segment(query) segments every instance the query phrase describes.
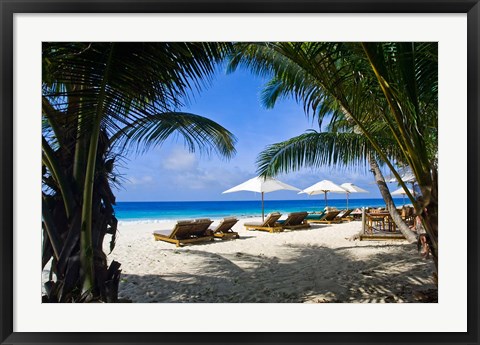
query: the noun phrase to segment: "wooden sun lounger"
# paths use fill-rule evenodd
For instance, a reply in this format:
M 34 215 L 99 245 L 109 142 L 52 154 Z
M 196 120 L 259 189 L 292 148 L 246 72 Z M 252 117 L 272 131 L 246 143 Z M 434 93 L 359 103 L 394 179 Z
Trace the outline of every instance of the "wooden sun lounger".
M 310 224 L 304 219 L 308 216 L 308 212 L 294 212 L 289 214 L 287 218 L 283 221 L 278 221 L 278 225 L 279 224 L 285 229 L 289 229 L 293 230 L 300 229 L 305 229 L 310 228 Z
M 337 218 L 342 220 L 343 221 L 347 221 L 349 222 L 353 220 L 353 217 L 349 215 L 352 213 L 353 209 L 347 209 L 343 214 L 339 214 L 337 217 Z
M 216 238 L 227 239 L 238 238 L 240 237 L 238 233 L 233 231 L 232 228 L 238 221 L 238 219 L 234 217 L 225 217 L 218 225 L 215 229 L 212 229 L 214 237 Z
M 320 212 L 317 212 L 309 213 L 306 218 L 305 220 L 308 222 L 310 220 L 320 220 L 324 218 L 326 212 L 324 211 Z
M 273 213 L 271 213 L 268 215 L 263 223 L 245 223 L 246 230 L 254 230 L 267 231 L 271 233 L 276 232 L 282 232 L 283 230 L 282 226 L 277 223 L 278 220 L 281 216 L 281 214 L 277 212 Z
M 330 224 L 335 223 L 339 223 L 343 221 L 339 219 L 336 219 L 336 216 L 341 212 L 339 211 L 329 211 L 325 213 L 318 219 L 312 219 L 307 218 L 307 221 L 310 223 Z
M 176 244 L 177 247 L 188 243 L 212 241 L 213 237 L 210 230 L 208 228 L 214 222 L 209 219 L 199 219 L 195 220 L 178 221 L 172 230 L 156 230 L 153 234 L 156 241 L 163 241 Z

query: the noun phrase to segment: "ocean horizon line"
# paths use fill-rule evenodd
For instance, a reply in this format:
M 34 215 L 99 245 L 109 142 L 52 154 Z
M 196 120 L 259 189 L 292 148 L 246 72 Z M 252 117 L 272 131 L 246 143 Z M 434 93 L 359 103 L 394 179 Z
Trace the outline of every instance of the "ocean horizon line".
M 144 201 L 140 200 L 136 200 L 132 201 L 128 200 L 115 201 L 118 203 L 169 203 L 176 202 L 180 203 L 203 202 L 243 202 L 241 201 L 250 202 L 254 202 L 261 201 L 261 199 L 239 199 L 237 200 L 160 200 L 156 201 L 148 200 Z M 265 202 L 270 201 L 317 201 L 324 202 L 323 196 L 319 195 L 315 195 L 310 198 L 306 199 L 269 199 L 265 198 Z M 385 200 L 381 197 L 363 198 L 356 197 L 352 197 L 350 193 L 349 200 Z M 335 198 L 331 198 L 329 195 L 328 200 L 343 200 L 347 198 L 342 198 L 337 197 Z M 398 197 L 392 196 L 393 200 L 402 199 L 402 197 Z M 320 196 L 320 198 L 317 197 Z
M 154 202 L 150 201 L 144 202 L 119 202 L 114 206 L 116 218 L 122 222 L 139 222 L 146 223 L 167 221 L 184 219 L 207 218 L 214 220 L 220 219 L 224 217 L 235 216 L 240 218 L 262 216 L 261 200 L 232 200 L 210 201 L 164 201 Z M 325 206 L 324 200 L 317 198 L 309 198 L 311 199 L 291 200 L 264 200 L 264 215 L 273 212 L 279 212 L 286 215 L 287 213 L 303 211 L 310 212 L 318 212 L 323 210 Z M 348 208 L 375 207 L 384 207 L 385 203 L 383 199 L 379 198 L 356 198 L 348 200 Z M 327 205 L 342 209 L 347 208 L 347 203 L 346 199 L 329 199 Z M 395 198 L 394 202 L 398 203 L 398 206 L 402 205 L 402 198 Z

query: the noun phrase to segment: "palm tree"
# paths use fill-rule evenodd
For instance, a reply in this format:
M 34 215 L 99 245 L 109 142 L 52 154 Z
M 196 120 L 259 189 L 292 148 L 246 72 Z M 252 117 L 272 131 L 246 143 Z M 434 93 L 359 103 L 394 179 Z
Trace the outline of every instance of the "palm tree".
M 144 151 L 153 145 L 159 145 L 172 135 L 181 136 L 191 151 L 202 150 L 228 158 L 234 153 L 235 136 L 219 124 L 198 115 L 178 112 L 182 105 L 189 100 L 191 90 L 200 90 L 214 73 L 216 65 L 230 49 L 229 44 L 201 43 L 44 43 L 42 48 L 43 78 L 42 117 L 43 125 L 42 138 L 43 188 L 42 193 L 43 267 L 51 260 L 51 279 L 45 285 L 47 293 L 43 300 L 56 302 L 101 300 L 107 302 L 116 301 L 120 272 L 120 263 L 112 262 L 109 267 L 102 247 L 105 234 L 111 234 L 110 250 L 114 249 L 117 224 L 113 208 L 115 198 L 111 188 L 112 184 L 119 183 L 114 170 L 115 162 L 128 150 Z
M 263 95 L 265 104 L 272 106 L 278 98 L 291 95 L 304 104 L 305 110 L 317 116 L 321 125 L 321 120 L 331 115 L 333 123 L 339 118 L 347 119 L 357 132 L 365 136 L 381 161 L 387 165 L 402 186 L 421 217 L 430 241 L 432 256 L 436 265 L 438 261 L 437 198 L 437 104 L 438 92 L 437 45 L 433 43 L 363 43 L 276 42 L 272 43 L 244 43 L 236 45 L 236 52 L 230 60 L 230 71 L 242 63 L 260 75 L 273 76 Z M 415 200 L 401 179 L 393 161 L 383 151 L 377 134 L 379 127 L 387 130 L 401 153 L 401 162 L 407 164 L 415 174 L 423 196 L 423 201 Z
M 313 130 L 279 143 L 272 144 L 259 154 L 257 161 L 258 173 L 265 176 L 273 176 L 279 173 L 286 173 L 297 170 L 303 167 L 318 167 L 322 165 L 334 165 L 360 169 L 369 165 L 388 210 L 397 226 L 408 241 L 412 243 L 417 241 L 416 236 L 405 223 L 397 211 L 395 205 L 378 164 L 379 157 L 368 140 L 361 134 L 350 132 L 318 132 Z M 401 154 L 391 137 L 376 138 L 381 143 L 383 152 L 391 159 Z

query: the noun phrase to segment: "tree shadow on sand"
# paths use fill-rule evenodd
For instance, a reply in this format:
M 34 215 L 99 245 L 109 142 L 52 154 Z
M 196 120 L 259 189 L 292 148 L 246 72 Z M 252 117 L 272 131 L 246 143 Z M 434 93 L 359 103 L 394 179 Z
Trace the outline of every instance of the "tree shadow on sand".
M 336 302 L 421 302 L 420 296 L 433 291 L 436 297 L 436 289 L 430 278 L 432 273 L 431 261 L 420 259 L 415 249 L 408 245 L 381 245 L 388 248 L 388 252 L 368 256 L 367 260 L 354 259 L 349 253 L 350 249 L 358 249 L 363 247 L 344 247 L 333 249 L 320 246 L 288 245 L 283 246 L 289 252 L 289 259 L 280 261 L 278 257 L 268 257 L 262 254 L 254 255 L 242 253 L 222 254 L 212 253 L 194 249 L 182 250 L 166 250 L 177 254 L 194 256 L 194 266 L 185 268 L 188 273 L 182 271 L 182 266 L 177 272 L 158 275 L 146 275 L 122 274 L 122 280 L 120 284 L 120 298 L 132 298 L 134 302 L 155 302 L 260 303 L 298 303 L 311 302 L 315 303 Z M 409 251 L 408 259 L 405 259 L 405 251 Z M 434 297 L 428 301 L 437 301 Z

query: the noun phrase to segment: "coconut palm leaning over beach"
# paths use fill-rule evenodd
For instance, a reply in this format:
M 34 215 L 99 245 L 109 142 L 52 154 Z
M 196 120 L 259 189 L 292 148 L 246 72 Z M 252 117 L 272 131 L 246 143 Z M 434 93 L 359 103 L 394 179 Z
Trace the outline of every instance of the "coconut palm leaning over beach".
M 303 167 L 318 167 L 322 165 L 337 166 L 347 166 L 352 169 L 356 167 L 360 169 L 369 165 L 385 203 L 385 204 L 398 228 L 409 242 L 416 243 L 417 239 L 415 234 L 404 221 L 397 210 L 378 163 L 378 156 L 368 140 L 363 135 L 352 132 L 318 132 L 313 130 L 282 142 L 272 144 L 259 154 L 257 161 L 259 175 L 275 175 L 283 172 L 287 173 Z M 392 139 L 384 138 L 378 139 L 384 153 L 391 159 L 400 153 Z
M 279 42 L 275 43 L 238 43 L 230 62 L 230 71 L 242 63 L 260 75 L 273 76 L 263 95 L 266 106 L 273 106 L 279 97 L 292 96 L 304 104 L 305 111 L 318 117 L 320 127 L 324 117 L 331 116 L 332 129 L 341 120 L 346 120 L 350 129 L 364 136 L 376 153 L 378 161 L 387 165 L 406 192 L 420 217 L 427 233 L 433 260 L 438 265 L 438 214 L 437 153 L 438 82 L 437 43 L 360 43 Z M 288 160 L 285 156 L 268 164 L 266 159 L 261 159 L 260 171 L 266 176 L 271 176 L 285 168 L 296 169 L 306 162 L 318 164 L 313 153 L 302 150 Z M 422 194 L 422 201 L 414 199 L 401 179 L 392 159 L 409 166 L 414 173 Z M 391 138 L 400 154 L 391 157 L 385 152 L 381 141 L 383 137 Z M 380 128 L 388 132 L 388 136 L 378 136 Z M 331 151 L 329 155 L 339 155 L 338 151 Z M 337 162 L 345 158 L 335 157 Z M 337 132 L 342 130 L 341 126 L 337 126 Z
M 187 100 L 192 90 L 200 90 L 213 73 L 216 65 L 228 53 L 229 44 L 203 43 L 44 43 L 42 49 L 43 82 L 42 87 L 42 180 L 42 227 L 43 235 L 42 268 L 51 261 L 50 280 L 45 284 L 46 294 L 43 299 L 47 302 L 116 301 L 121 265 L 113 260 L 109 267 L 102 246 L 105 235 L 111 234 L 110 251 L 114 248 L 117 223 L 113 209 L 116 200 L 111 185 L 119 182 L 114 169 L 123 152 L 134 149 L 141 152 L 164 141 L 173 134 L 183 138 L 188 149 L 215 153 L 228 158 L 234 154 L 235 137 L 219 124 L 199 115 L 177 112 Z

